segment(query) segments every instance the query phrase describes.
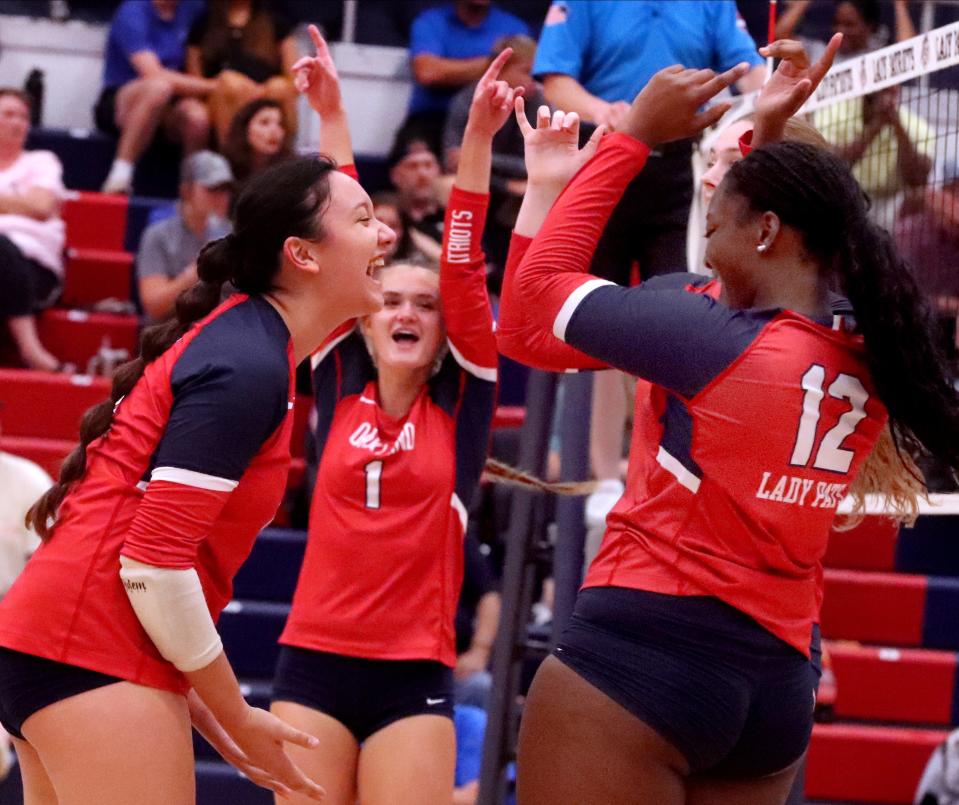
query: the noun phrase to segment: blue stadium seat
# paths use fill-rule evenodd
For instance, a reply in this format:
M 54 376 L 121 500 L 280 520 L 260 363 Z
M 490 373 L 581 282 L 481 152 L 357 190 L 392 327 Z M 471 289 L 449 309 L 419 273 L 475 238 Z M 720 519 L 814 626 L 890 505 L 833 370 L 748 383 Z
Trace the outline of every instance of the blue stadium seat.
M 233 600 L 221 614 L 218 626 L 227 654 L 238 676 L 244 679 L 267 679 L 272 677 L 278 653 L 277 643 L 289 610 L 289 605 L 276 603 L 240 601 Z
M 256 541 L 253 550 L 234 580 L 234 599 L 289 602 L 293 595 L 304 553 L 306 537 L 305 532 L 292 529 L 268 528 L 262 531 Z

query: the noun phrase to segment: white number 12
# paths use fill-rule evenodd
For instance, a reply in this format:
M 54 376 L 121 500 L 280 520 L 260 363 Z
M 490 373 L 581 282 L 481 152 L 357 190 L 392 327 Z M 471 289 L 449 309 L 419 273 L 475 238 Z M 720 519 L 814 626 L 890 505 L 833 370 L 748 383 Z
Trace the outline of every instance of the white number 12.
M 842 473 L 848 472 L 854 455 L 853 451 L 841 447 L 844 440 L 851 434 L 866 415 L 865 408 L 869 395 L 858 378 L 841 372 L 829 387 L 827 393 L 831 397 L 848 401 L 852 408 L 841 416 L 837 424 L 824 435 L 813 463 L 813 468 Z M 825 367 L 814 364 L 802 377 L 801 385 L 804 390 L 803 407 L 795 444 L 790 463 L 796 466 L 806 466 L 812 454 L 824 396 Z

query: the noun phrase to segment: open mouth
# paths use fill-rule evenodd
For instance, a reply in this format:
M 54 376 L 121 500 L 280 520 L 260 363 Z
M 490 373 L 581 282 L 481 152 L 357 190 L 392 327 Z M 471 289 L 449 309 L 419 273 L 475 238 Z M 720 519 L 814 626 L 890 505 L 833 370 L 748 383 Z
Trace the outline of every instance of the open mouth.
M 414 344 L 421 340 L 419 336 L 411 331 L 402 329 L 396 331 L 392 334 L 392 338 L 395 343 L 405 343 Z
M 367 268 L 367 276 L 373 277 L 376 271 L 384 267 L 385 265 L 385 260 L 381 256 L 370 261 Z

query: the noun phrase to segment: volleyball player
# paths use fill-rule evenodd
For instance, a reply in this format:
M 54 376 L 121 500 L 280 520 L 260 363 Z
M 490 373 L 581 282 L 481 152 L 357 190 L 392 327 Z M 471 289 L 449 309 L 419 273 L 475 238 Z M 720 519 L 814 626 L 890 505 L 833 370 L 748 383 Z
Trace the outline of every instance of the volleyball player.
M 372 276 L 394 235 L 373 217 L 370 199 L 360 186 L 323 158 L 296 158 L 268 170 L 253 180 L 237 202 L 234 233 L 205 247 L 198 260 L 199 283 L 178 298 L 176 319 L 145 331 L 141 356 L 117 370 L 110 400 L 89 410 L 81 423 L 81 444 L 65 461 L 58 484 L 36 504 L 28 519 L 45 540 L 0 606 L 0 722 L 14 737 L 28 803 L 181 805 L 195 801 L 191 719 L 221 753 L 255 781 L 281 794 L 319 798 L 323 791 L 286 756 L 283 743 L 315 748 L 317 740 L 245 702 L 214 625 L 231 595 L 232 578 L 280 503 L 286 485 L 296 367 L 344 320 L 381 308 L 381 284 Z M 218 307 L 222 286 L 231 280 L 239 291 Z
M 544 661 L 530 690 L 520 736 L 519 802 L 782 803 L 810 737 L 817 668 L 821 559 L 836 509 L 888 419 L 899 446 L 907 452 L 925 449 L 953 472 L 959 467 L 959 405 L 937 346 L 933 320 L 886 233 L 869 222 L 861 190 L 839 159 L 803 143 L 765 145 L 731 167 L 709 207 L 707 261 L 722 282 L 722 297 L 647 283 L 628 290 L 587 275 L 591 252 L 618 197 L 656 143 L 697 132 L 716 115 L 696 110 L 735 76 L 671 68 L 660 72 L 637 98 L 621 132 L 605 139 L 596 157 L 579 172 L 546 216 L 541 188 L 564 180 L 578 168 L 572 120 L 563 115 L 527 134 L 529 189 L 516 230 L 544 225 L 509 282 L 517 283 L 503 308 L 524 301 L 524 310 L 503 310 L 529 338 L 514 337 L 500 347 L 521 361 L 580 368 L 589 363 L 615 366 L 653 382 L 653 396 L 632 449 L 627 492 L 608 518 L 606 536 L 555 655 Z M 858 332 L 832 313 L 828 285 L 835 278 L 852 304 Z
M 274 684 L 273 713 L 320 738 L 320 750 L 294 751 L 293 758 L 311 776 L 324 782 L 328 803 L 448 804 L 452 797 L 455 759 L 452 669 L 456 664 L 454 620 L 462 574 L 466 513 L 486 458 L 495 398 L 498 361 L 481 242 L 488 201 L 492 137 L 510 116 L 516 92 L 496 77 L 512 52 L 508 49 L 495 59 L 476 88 L 446 218 L 440 274 L 419 265 L 392 264 L 379 272 L 385 301 L 384 308 L 340 332 L 313 356 L 319 464 L 304 562 L 285 631 Z M 311 87 L 306 93 L 323 119 L 322 132 L 348 144 L 344 118 L 340 114 L 335 70 L 317 37 L 318 58 L 307 71 Z

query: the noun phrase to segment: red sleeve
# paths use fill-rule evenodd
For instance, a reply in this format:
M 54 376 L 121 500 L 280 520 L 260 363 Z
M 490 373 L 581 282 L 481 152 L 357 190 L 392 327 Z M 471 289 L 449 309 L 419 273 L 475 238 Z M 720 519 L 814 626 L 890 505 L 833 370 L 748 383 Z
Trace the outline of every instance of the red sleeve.
M 359 182 L 360 180 L 358 172 L 356 168 L 354 163 L 347 164 L 338 166 L 338 170 L 349 176 L 355 180 Z
M 491 306 L 486 288 L 485 256 L 481 244 L 490 195 L 464 191 L 454 186 L 448 201 L 444 229 L 441 259 L 440 288 L 444 320 L 451 352 L 461 368 L 480 379 L 495 383 L 497 379 L 498 357 Z
M 150 482 L 127 533 L 121 551 L 122 555 L 141 562 L 163 568 L 184 569 L 195 567 L 198 546 L 206 538 L 230 497 L 230 491 L 162 480 L 155 480 Z
M 582 370 L 600 370 L 610 368 L 605 364 L 566 344 L 549 332 L 526 321 L 532 318 L 517 298 L 518 288 L 515 278 L 518 267 L 532 243 L 532 239 L 514 232 L 511 237 L 505 270 L 499 318 L 496 334 L 500 351 L 534 368 L 550 371 L 561 372 L 571 368 Z
M 650 149 L 646 145 L 624 134 L 612 134 L 603 139 L 595 156 L 577 175 L 561 194 L 512 278 L 508 274 L 504 282 L 503 315 L 507 322 L 522 322 L 507 344 L 500 340 L 500 349 L 507 355 L 519 361 L 539 365 L 549 358 L 552 350 L 542 347 L 546 335 L 562 336 L 565 332 L 566 321 L 584 297 L 597 287 L 613 284 L 589 274 L 588 270 L 599 239 L 613 210 L 628 185 L 644 166 Z M 579 363 L 568 360 L 562 368 L 580 368 Z
M 752 142 L 753 134 L 753 130 L 751 129 L 741 135 L 739 142 L 739 148 L 742 155 L 744 157 L 748 156 L 753 149 Z

